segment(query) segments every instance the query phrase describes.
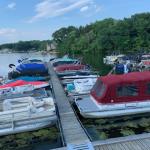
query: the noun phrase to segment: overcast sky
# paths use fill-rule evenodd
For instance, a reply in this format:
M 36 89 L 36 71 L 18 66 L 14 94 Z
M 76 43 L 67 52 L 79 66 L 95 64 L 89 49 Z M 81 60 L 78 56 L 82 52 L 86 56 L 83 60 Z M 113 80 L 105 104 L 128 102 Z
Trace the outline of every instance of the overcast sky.
M 150 0 L 0 0 L 0 43 L 15 42 L 21 40 L 46 40 L 51 38 L 51 34 L 58 29 L 62 27 L 66 27 L 70 25 L 78 26 L 83 25 L 89 24 L 97 20 L 101 20 L 105 18 L 109 18 L 111 17 L 117 19 L 121 19 L 125 17 L 129 17 L 136 13 L 146 12 L 150 12 Z

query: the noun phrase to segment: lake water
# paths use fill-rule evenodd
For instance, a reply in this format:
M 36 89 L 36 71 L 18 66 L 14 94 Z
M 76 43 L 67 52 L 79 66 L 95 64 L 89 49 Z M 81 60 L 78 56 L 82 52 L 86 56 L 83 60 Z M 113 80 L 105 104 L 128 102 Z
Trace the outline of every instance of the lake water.
M 43 55 L 40 53 L 10 53 L 6 54 L 0 54 L 0 76 L 6 76 L 11 69 L 10 69 L 8 65 L 10 64 L 14 64 L 16 65 L 18 64 L 18 60 L 24 58 L 32 58 L 41 59 L 45 61 L 49 61 L 50 58 L 53 57 L 53 56 L 49 54 L 45 55 Z

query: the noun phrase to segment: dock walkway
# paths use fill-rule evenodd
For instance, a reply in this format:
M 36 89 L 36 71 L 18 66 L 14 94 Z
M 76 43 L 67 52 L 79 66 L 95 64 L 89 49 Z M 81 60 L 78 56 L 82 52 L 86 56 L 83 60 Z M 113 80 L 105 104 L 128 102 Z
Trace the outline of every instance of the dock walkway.
M 65 94 L 61 84 L 51 64 L 49 63 L 48 62 L 48 67 L 51 80 L 51 83 L 53 88 L 54 94 L 58 109 L 60 120 L 61 125 L 63 134 L 65 141 L 66 145 L 75 144 L 91 143 L 90 142 L 90 141 L 84 130 L 81 125 L 77 119 L 73 110 L 66 95 Z

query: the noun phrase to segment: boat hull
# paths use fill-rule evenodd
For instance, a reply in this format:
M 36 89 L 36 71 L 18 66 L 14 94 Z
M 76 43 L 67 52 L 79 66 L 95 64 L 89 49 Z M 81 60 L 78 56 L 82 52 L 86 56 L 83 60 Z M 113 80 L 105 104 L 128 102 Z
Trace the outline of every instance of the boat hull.
M 57 122 L 57 118 L 55 106 L 53 99 L 51 97 L 40 99 L 36 99 L 32 97 L 22 97 L 24 98 L 8 99 L 4 100 L 2 104 L 3 107 L 2 108 L 3 111 L 0 112 L 0 136 L 11 134 L 15 134 L 17 133 L 31 131 L 40 129 L 48 126 L 53 125 Z
M 135 105 L 128 103 L 129 104 L 125 103 L 120 105 L 121 104 L 117 104 L 120 106 L 115 105 L 113 108 L 113 103 L 111 107 L 111 105 L 104 106 L 105 108 L 101 108 L 104 107 L 101 105 L 99 103 L 99 107 L 89 96 L 79 100 L 77 99 L 75 99 L 75 102 L 79 110 L 81 115 L 85 118 L 105 118 L 121 116 L 131 115 L 144 113 L 149 112 L 150 112 L 150 101 L 141 103 L 138 103 Z M 123 106 L 123 105 L 127 107 L 120 107 L 121 105 Z M 146 105 L 147 102 L 147 107 Z
M 29 121 L 31 122 L 27 121 L 23 121 L 19 123 L 17 127 L 13 128 L 7 128 L 4 130 L 0 130 L 0 136 L 8 135 L 11 134 L 15 134 L 25 132 L 33 131 L 41 129 L 47 127 L 55 125 L 57 121 L 57 117 L 55 116 L 51 117 L 53 116 L 49 117 L 48 117 L 42 120 L 40 118 L 40 121 L 36 120 L 31 121 L 33 122 Z M 41 122 L 42 121 L 44 122 Z

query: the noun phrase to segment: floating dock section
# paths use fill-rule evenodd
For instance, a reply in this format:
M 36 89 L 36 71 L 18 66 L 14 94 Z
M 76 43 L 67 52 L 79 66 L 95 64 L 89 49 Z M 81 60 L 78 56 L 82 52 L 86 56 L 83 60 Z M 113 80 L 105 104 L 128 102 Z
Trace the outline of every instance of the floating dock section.
M 90 141 L 89 139 L 77 118 L 66 95 L 60 82 L 51 64 L 49 63 L 47 64 L 49 69 L 50 81 L 52 85 L 54 94 L 58 109 L 60 120 L 61 127 L 62 129 L 62 133 L 64 137 L 64 139 L 66 146 L 71 147 L 78 145 L 83 146 L 83 144 L 88 145 L 90 145 Z

